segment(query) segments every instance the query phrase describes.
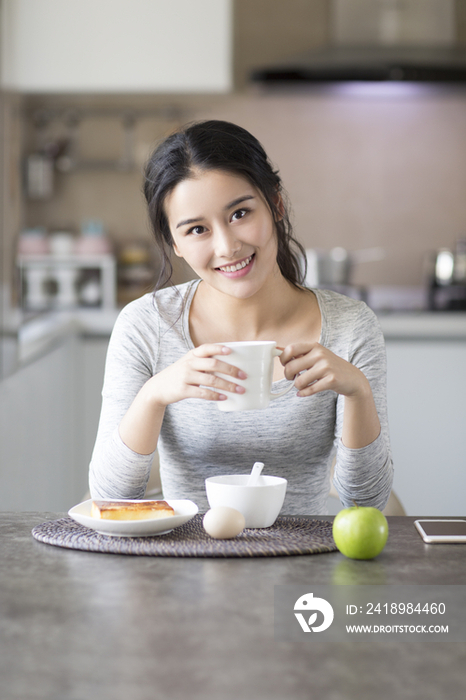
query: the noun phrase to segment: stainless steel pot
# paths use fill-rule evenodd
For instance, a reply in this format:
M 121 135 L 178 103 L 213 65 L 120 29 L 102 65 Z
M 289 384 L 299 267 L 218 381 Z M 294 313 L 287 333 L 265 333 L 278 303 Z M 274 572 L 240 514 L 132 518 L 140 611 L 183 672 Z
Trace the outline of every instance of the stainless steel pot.
M 381 260 L 385 257 L 385 252 L 383 248 L 377 247 L 350 252 L 341 247 L 335 247 L 329 251 L 325 251 L 316 249 L 307 249 L 306 253 L 308 269 L 306 279 L 306 284 L 311 287 L 314 286 L 347 286 L 351 284 L 351 278 L 353 269 L 356 264 Z

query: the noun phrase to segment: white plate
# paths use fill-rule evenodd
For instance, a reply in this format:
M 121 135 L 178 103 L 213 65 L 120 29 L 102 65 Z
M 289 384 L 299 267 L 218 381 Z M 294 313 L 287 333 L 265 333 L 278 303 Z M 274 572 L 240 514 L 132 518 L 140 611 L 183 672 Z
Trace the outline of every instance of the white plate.
M 77 522 L 102 534 L 111 536 L 128 537 L 150 536 L 165 534 L 191 520 L 198 512 L 198 506 L 190 500 L 169 500 L 165 501 L 175 510 L 175 515 L 156 519 L 134 520 L 114 520 L 98 519 L 91 516 L 92 498 L 74 506 L 68 511 L 68 515 Z

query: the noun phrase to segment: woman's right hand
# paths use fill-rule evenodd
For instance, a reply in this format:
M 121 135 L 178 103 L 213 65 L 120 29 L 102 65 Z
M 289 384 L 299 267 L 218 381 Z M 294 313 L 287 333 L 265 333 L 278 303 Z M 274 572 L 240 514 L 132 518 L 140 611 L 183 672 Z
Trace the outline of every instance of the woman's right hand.
M 227 398 L 222 391 L 243 393 L 245 389 L 233 380 L 246 378 L 242 371 L 214 356 L 228 355 L 231 351 L 229 347 L 218 344 L 204 344 L 190 351 L 176 362 L 152 377 L 142 387 L 119 425 L 119 434 L 124 443 L 131 449 L 140 454 L 151 454 L 156 448 L 166 406 L 186 398 L 198 398 L 213 401 L 221 401 Z M 232 381 L 216 376 L 217 372 L 227 375 Z
M 234 382 L 235 379 L 246 379 L 246 374 L 238 368 L 214 356 L 223 355 L 227 356 L 231 351 L 229 347 L 219 344 L 204 344 L 193 349 L 177 361 L 151 378 L 146 385 L 146 391 L 148 390 L 155 404 L 163 407 L 187 398 L 195 398 L 213 401 L 222 401 L 228 397 L 221 392 L 244 393 L 244 387 Z M 231 378 L 231 381 L 218 376 L 218 372 Z

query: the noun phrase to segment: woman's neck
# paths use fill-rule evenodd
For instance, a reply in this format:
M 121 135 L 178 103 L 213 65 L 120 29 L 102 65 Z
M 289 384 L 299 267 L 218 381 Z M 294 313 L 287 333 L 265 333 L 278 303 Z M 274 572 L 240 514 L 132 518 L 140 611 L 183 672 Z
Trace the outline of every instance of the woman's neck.
M 252 297 L 241 299 L 222 293 L 201 281 L 196 291 L 190 311 L 190 328 L 193 341 L 196 345 L 207 342 L 220 342 L 269 339 L 276 336 L 278 329 L 284 328 L 293 323 L 293 318 L 300 313 L 299 307 L 313 295 L 303 290 L 297 288 L 280 275 L 272 284 L 264 286 Z

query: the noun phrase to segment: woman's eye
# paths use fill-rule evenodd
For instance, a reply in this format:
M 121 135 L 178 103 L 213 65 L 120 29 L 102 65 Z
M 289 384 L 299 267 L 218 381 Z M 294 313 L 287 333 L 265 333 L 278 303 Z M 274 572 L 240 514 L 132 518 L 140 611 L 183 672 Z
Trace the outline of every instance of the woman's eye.
M 191 228 L 188 232 L 190 234 L 198 235 L 202 234 L 205 230 L 206 229 L 202 226 L 198 225 Z
M 236 220 L 240 219 L 244 217 L 248 211 L 249 210 L 242 208 L 244 209 L 240 209 L 234 212 L 232 216 L 232 220 Z

